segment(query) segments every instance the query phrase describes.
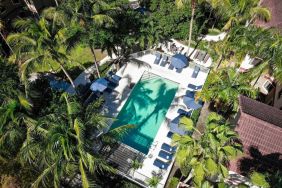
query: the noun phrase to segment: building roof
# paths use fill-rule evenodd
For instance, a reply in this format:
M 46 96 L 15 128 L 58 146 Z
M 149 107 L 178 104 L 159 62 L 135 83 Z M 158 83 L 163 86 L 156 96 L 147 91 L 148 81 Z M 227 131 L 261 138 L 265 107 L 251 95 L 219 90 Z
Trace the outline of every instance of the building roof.
M 239 135 L 239 139 L 240 139 L 243 145 L 244 152 L 244 156 L 239 158 L 235 160 L 230 162 L 230 170 L 239 173 L 246 173 L 252 170 L 259 168 L 259 169 L 263 168 L 270 169 L 278 168 L 282 168 L 282 111 L 275 108 L 246 97 L 240 95 L 239 99 L 240 105 L 239 118 L 235 129 Z
M 241 95 L 239 98 L 240 109 L 243 113 L 248 114 L 251 116 L 256 117 L 254 118 L 258 120 L 256 121 L 264 121 L 274 125 L 278 126 L 282 128 L 282 111 L 269 105 L 265 104 L 249 98 Z
M 257 20 L 256 23 L 257 25 L 268 28 L 273 27 L 274 27 L 282 31 L 282 1 L 280 0 L 261 0 L 261 6 L 269 8 L 270 11 L 272 16 L 270 21 L 268 22 L 266 22 L 262 20 Z

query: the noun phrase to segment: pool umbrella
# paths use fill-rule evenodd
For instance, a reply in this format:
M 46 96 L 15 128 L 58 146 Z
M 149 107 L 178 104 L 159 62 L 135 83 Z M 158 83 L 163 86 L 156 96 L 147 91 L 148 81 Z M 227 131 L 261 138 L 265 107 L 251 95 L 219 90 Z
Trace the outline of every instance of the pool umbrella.
M 200 108 L 203 106 L 200 104 L 195 102 L 195 100 L 193 98 L 185 96 L 183 99 L 184 104 L 185 104 L 188 108 L 193 109 L 195 110 Z
M 96 91 L 103 92 L 107 87 L 109 82 L 104 78 L 100 78 L 96 80 L 91 84 L 90 88 L 92 91 Z
M 187 66 L 188 62 L 187 58 L 185 58 L 187 57 L 181 54 L 177 54 L 171 57 L 171 64 L 177 69 L 181 69 Z
M 178 116 L 172 120 L 169 125 L 170 129 L 171 132 L 176 133 L 182 135 L 186 134 L 185 133 L 185 130 L 183 128 L 179 127 L 180 117 L 181 116 Z

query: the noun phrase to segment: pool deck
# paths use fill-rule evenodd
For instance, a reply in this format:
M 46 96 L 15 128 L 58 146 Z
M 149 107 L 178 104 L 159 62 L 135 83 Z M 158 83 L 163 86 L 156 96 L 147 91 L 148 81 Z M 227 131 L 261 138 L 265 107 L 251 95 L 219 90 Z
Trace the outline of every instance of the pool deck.
M 161 149 L 162 142 L 163 143 L 171 144 L 172 140 L 166 136 L 170 130 L 168 123 L 173 119 L 178 116 L 177 110 L 181 108 L 185 110 L 189 110 L 184 104 L 182 98 L 186 92 L 188 84 L 200 85 L 204 84 L 209 72 L 208 68 L 203 66 L 203 71 L 201 70 L 196 78 L 192 78 L 191 76 L 193 72 L 195 64 L 193 66 L 192 62 L 188 67 L 184 68 L 182 72 L 178 73 L 174 70 L 169 70 L 167 64 L 164 68 L 153 63 L 156 57 L 152 52 L 142 55 L 136 56 L 137 61 L 141 61 L 144 62 L 144 65 L 139 65 L 133 60 L 122 67 L 116 74 L 122 77 L 118 85 L 113 92 L 109 93 L 104 93 L 105 101 L 104 113 L 109 116 L 116 117 L 119 112 L 122 108 L 126 101 L 132 89 L 129 88 L 130 83 L 137 83 L 141 77 L 144 72 L 147 71 L 167 79 L 175 82 L 179 84 L 178 90 L 172 103 L 167 112 L 165 121 L 161 123 L 159 130 L 156 135 L 148 154 L 144 157 L 142 168 L 136 170 L 131 178 L 137 180 L 141 181 L 146 182 L 155 174 L 161 174 L 162 178 L 158 186 L 158 188 L 164 187 L 168 177 L 171 169 L 174 162 L 174 157 L 167 170 L 161 170 L 157 167 L 153 165 L 154 160 L 157 158 L 161 159 L 165 162 L 165 159 L 159 158 L 158 154 Z

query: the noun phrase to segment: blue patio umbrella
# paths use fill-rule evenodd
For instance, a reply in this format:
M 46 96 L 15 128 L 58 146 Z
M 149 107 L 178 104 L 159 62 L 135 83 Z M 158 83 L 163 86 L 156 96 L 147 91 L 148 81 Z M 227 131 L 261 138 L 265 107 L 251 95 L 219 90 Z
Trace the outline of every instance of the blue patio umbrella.
M 109 82 L 104 78 L 100 78 L 96 80 L 91 84 L 90 88 L 92 91 L 96 91 L 103 92 L 107 87 Z
M 171 63 L 175 68 L 180 69 L 181 69 L 187 66 L 188 62 L 188 59 L 186 58 L 187 57 L 181 54 L 177 54 L 171 57 Z
M 184 105 L 185 104 L 188 108 L 196 110 L 197 109 L 201 108 L 203 106 L 200 104 L 195 102 L 194 98 L 193 98 L 186 96 L 183 98 Z

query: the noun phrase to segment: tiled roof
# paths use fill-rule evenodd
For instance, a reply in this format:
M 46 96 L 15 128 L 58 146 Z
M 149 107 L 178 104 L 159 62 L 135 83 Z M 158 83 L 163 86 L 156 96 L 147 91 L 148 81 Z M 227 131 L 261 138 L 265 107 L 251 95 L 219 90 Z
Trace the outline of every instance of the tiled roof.
M 269 22 L 265 22 L 261 20 L 257 20 L 256 23 L 257 25 L 268 28 L 273 27 L 278 28 L 281 32 L 282 30 L 282 1 L 280 0 L 261 0 L 261 6 L 269 8 L 270 11 L 272 16 L 270 21 Z
M 240 115 L 235 129 L 238 133 L 244 148 L 244 156 L 231 162 L 229 169 L 239 173 L 243 173 L 247 171 L 252 170 L 255 168 L 282 168 L 282 111 L 254 100 L 248 98 L 243 96 L 239 96 L 240 106 Z
M 239 99 L 241 113 L 242 112 L 258 119 L 280 127 L 282 127 L 282 110 L 280 110 L 271 106 L 257 101 L 244 96 L 240 96 Z

